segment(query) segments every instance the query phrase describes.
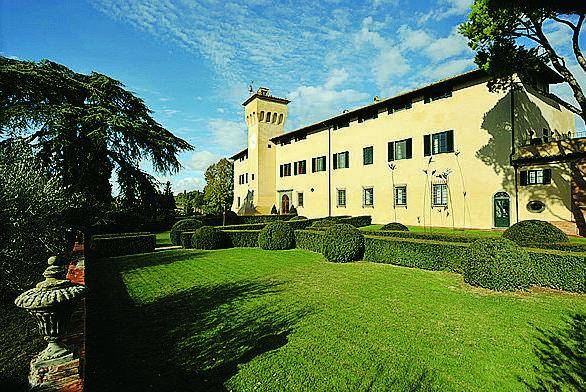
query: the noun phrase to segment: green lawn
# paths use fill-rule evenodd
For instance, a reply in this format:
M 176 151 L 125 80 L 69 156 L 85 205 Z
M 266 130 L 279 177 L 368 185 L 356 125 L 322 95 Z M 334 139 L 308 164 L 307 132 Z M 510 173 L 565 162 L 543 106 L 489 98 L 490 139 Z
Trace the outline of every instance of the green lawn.
M 436 227 L 432 228 L 419 226 L 407 226 L 411 232 L 423 233 L 438 233 L 445 234 L 466 235 L 488 237 L 493 237 L 500 236 L 503 231 L 495 230 L 465 229 L 461 229 L 441 228 Z M 384 225 L 380 224 L 368 225 L 370 226 L 361 227 L 360 230 L 367 231 L 371 231 L 378 230 Z M 586 237 L 569 236 L 570 242 L 582 243 L 586 243 Z
M 170 238 L 170 231 L 166 231 L 164 232 L 156 233 L 156 245 L 157 247 L 170 246 L 172 245 Z
M 87 390 L 155 390 L 312 391 L 523 390 L 525 383 L 536 385 L 538 373 L 544 381 L 572 366 L 578 372 L 584 358 L 562 356 L 553 347 L 542 347 L 565 366 L 543 367 L 534 352 L 547 342 L 546 330 L 565 343 L 564 332 L 572 322 L 579 325 L 583 340 L 586 296 L 538 289 L 523 293 L 499 294 L 465 285 L 460 275 L 365 262 L 334 264 L 325 262 L 321 255 L 301 250 L 273 251 L 240 248 L 215 251 L 176 250 L 105 260 L 88 265 L 87 276 L 90 295 L 88 299 Z

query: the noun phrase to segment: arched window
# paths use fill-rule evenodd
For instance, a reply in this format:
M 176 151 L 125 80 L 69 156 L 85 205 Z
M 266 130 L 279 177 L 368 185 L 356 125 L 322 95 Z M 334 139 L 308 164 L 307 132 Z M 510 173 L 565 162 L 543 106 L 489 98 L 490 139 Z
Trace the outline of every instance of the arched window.
M 273 113 L 272 122 L 273 124 L 276 123 L 277 119 L 277 113 L 275 113 L 277 112 Z
M 283 114 L 279 114 L 278 124 L 281 124 L 283 120 Z
M 263 110 L 262 112 L 261 110 L 260 115 L 259 121 L 263 121 L 264 120 L 264 116 L 265 114 Z
M 271 112 L 267 112 L 266 122 L 269 123 L 271 120 Z

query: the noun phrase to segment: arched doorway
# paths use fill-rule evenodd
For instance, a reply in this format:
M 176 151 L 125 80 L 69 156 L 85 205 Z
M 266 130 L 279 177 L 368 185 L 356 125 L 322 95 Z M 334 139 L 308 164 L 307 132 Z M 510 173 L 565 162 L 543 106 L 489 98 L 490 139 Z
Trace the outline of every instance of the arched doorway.
M 282 197 L 281 209 L 281 213 L 285 214 L 289 213 L 289 198 L 287 194 L 284 194 Z
M 510 226 L 510 197 L 508 193 L 502 191 L 496 193 L 493 197 L 493 207 L 494 223 L 494 227 L 499 228 L 505 228 Z

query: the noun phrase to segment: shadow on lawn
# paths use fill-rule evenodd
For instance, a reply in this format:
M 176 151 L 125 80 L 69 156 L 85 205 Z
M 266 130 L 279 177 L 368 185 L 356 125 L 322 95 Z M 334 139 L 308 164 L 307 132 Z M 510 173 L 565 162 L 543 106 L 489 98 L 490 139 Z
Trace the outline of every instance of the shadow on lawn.
M 537 343 L 534 348 L 534 352 L 539 360 L 539 365 L 534 367 L 536 375 L 536 382 L 531 383 L 524 379 L 519 379 L 532 391 L 582 391 L 586 389 L 586 314 L 576 314 L 571 316 L 564 327 L 556 330 L 545 330 L 538 328 Z
M 164 250 L 158 251 L 156 250 L 153 252 L 137 255 L 120 256 L 116 257 L 102 259 L 90 260 L 91 263 L 108 264 L 115 264 L 115 267 L 118 272 L 122 272 L 145 267 L 157 265 L 171 264 L 177 262 L 196 259 L 202 256 L 204 253 L 193 250 Z
M 234 283 L 195 287 L 188 291 L 166 297 L 154 303 L 142 306 L 133 305 L 117 272 L 99 265 L 97 270 L 85 275 L 92 277 L 88 283 L 91 289 L 88 303 L 86 387 L 88 391 L 108 391 L 112 390 L 139 391 L 149 390 L 164 391 L 225 391 L 223 383 L 238 371 L 238 366 L 265 352 L 277 349 L 287 343 L 287 336 L 298 320 L 304 315 L 302 311 L 273 312 L 262 306 L 255 305 L 255 297 L 270 295 L 279 291 L 279 284 L 257 281 L 243 281 Z

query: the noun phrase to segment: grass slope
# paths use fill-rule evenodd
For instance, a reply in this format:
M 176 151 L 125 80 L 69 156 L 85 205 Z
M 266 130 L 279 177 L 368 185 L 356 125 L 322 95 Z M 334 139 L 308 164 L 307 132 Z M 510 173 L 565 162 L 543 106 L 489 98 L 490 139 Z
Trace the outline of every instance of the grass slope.
M 529 385 L 547 385 L 555 372 L 578 372 L 582 358 L 567 358 L 560 354 L 553 343 L 559 339 L 573 345 L 572 338 L 562 339 L 565 330 L 573 326 L 585 330 L 582 315 L 586 314 L 586 296 L 539 290 L 523 293 L 499 294 L 466 286 L 459 275 L 364 262 L 344 264 L 325 263 L 321 255 L 300 250 L 276 251 L 240 248 L 215 251 L 176 250 L 104 260 L 88 266 L 90 293 L 88 300 L 87 390 L 154 390 L 315 391 L 520 390 Z M 541 364 L 534 352 L 541 347 L 567 366 L 549 368 Z M 546 338 L 549 330 L 555 339 Z

